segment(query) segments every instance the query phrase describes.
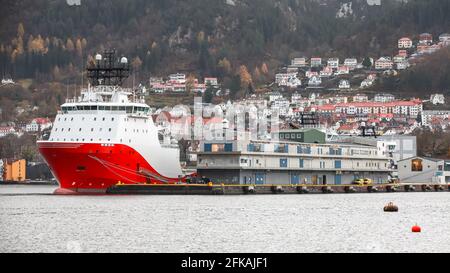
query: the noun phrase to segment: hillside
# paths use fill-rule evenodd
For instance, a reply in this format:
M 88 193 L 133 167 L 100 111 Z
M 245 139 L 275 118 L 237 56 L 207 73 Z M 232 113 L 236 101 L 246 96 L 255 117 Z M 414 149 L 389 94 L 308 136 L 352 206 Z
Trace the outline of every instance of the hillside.
M 437 0 L 381 1 L 381 5 L 369 5 L 377 0 L 260 0 L 256 1 L 250 0 L 115 0 L 105 1 L 97 0 L 81 1 L 81 6 L 70 6 L 63 0 L 24 0 L 20 1 L 4 0 L 0 14 L 0 72 L 3 77 L 10 76 L 16 80 L 33 79 L 31 89 L 40 91 L 57 90 L 46 82 L 70 84 L 70 90 L 81 84 L 80 73 L 95 53 L 106 48 L 114 48 L 131 59 L 136 81 L 145 81 L 150 76 L 162 76 L 178 71 L 202 77 L 208 75 L 218 76 L 225 87 L 231 89 L 233 96 L 241 96 L 238 72 L 244 64 L 258 85 L 272 81 L 274 71 L 295 56 L 356 57 L 378 56 L 395 53 L 397 38 L 407 35 L 416 38 L 419 33 L 429 32 L 435 35 L 450 31 L 450 0 Z M 418 84 L 414 84 L 421 67 L 398 78 L 384 80 L 377 88 L 404 92 L 430 90 L 446 90 L 448 85 L 444 77 L 450 73 L 450 67 L 440 60 L 439 71 Z M 1 107 L 5 107 L 14 98 L 2 96 Z M 64 96 L 65 91 L 58 90 L 58 96 Z M 38 94 L 27 100 L 35 101 Z

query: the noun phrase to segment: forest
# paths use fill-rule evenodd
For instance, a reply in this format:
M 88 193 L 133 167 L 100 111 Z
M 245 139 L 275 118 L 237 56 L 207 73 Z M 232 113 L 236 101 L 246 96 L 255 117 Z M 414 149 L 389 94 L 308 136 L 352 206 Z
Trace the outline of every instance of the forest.
M 383 1 L 382 6 L 368 6 L 364 0 L 352 0 L 353 13 L 342 18 L 335 15 L 343 1 L 311 0 L 261 0 L 257 1 L 245 0 L 224 1 L 218 0 L 116 0 L 104 1 L 98 0 L 82 1 L 81 6 L 68 6 L 65 1 L 27 0 L 18 1 L 5 0 L 0 15 L 0 70 L 3 76 L 10 76 L 14 78 L 32 78 L 39 81 L 73 82 L 95 53 L 111 47 L 131 59 L 137 78 L 146 79 L 150 75 L 163 75 L 176 71 L 186 71 L 194 73 L 198 76 L 216 75 L 223 78 L 231 85 L 233 77 L 239 72 L 241 65 L 245 65 L 250 73 L 258 75 L 263 64 L 272 72 L 282 63 L 286 63 L 292 56 L 313 55 L 345 57 L 352 56 L 361 58 L 393 53 L 398 37 L 428 32 L 438 35 L 450 31 L 450 0 L 443 0 Z

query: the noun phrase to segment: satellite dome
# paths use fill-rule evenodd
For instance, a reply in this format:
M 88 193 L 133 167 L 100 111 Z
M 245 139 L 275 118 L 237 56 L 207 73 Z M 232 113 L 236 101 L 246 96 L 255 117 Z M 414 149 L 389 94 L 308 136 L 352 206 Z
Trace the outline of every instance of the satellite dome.
M 101 61 L 102 59 L 102 55 L 101 54 L 97 54 L 95 57 L 95 58 L 97 61 Z
M 122 57 L 120 62 L 123 64 L 127 64 L 128 63 L 128 59 L 126 57 Z

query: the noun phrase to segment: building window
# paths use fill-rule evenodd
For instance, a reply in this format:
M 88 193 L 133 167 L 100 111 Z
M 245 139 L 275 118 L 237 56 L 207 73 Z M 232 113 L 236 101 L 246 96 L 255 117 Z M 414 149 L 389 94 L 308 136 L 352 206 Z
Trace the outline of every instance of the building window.
M 275 145 L 274 150 L 275 153 L 287 153 L 288 151 L 288 145 L 284 144 L 279 144 L 281 145 Z
M 212 144 L 206 144 L 205 142 L 204 147 L 204 151 L 207 152 L 211 152 L 212 150 Z
M 422 172 L 423 170 L 422 160 L 420 159 L 415 159 L 411 161 L 411 171 L 414 172 Z
M 283 168 L 287 168 L 288 163 L 288 159 L 284 158 L 280 159 L 280 167 Z
M 335 163 L 335 168 L 337 169 L 341 169 L 342 167 L 342 162 L 340 160 L 336 160 Z
M 302 168 L 304 168 L 304 159 L 300 159 L 299 162 L 300 160 L 299 165 L 299 167 Z

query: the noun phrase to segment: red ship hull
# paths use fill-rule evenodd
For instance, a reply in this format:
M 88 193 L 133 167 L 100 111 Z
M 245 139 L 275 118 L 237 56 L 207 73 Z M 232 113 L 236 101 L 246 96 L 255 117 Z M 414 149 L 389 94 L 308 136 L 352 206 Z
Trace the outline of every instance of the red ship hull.
M 118 184 L 155 184 L 183 182 L 184 178 L 172 178 L 161 176 L 137 151 L 126 145 L 116 144 L 74 143 L 38 142 L 39 150 L 59 183 L 61 188 L 56 192 L 61 194 L 76 193 L 106 193 L 107 189 Z

